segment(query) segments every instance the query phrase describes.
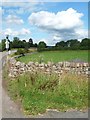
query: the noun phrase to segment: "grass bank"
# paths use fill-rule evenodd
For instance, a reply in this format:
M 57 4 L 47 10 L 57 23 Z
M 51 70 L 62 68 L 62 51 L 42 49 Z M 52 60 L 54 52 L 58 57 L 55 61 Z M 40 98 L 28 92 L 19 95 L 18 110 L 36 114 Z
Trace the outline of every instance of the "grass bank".
M 73 108 L 74 109 L 81 110 L 79 109 L 84 109 L 88 108 L 88 81 L 86 77 L 73 75 L 74 74 L 64 74 L 60 77 L 56 77 L 58 76 L 54 74 L 50 75 L 46 75 L 41 73 L 28 73 L 28 72 L 14 79 L 8 78 L 7 70 L 4 70 L 4 75 L 3 75 L 5 83 L 7 89 L 9 94 L 13 100 L 18 101 L 21 103 L 23 110 L 25 114 L 29 115 L 33 114 L 34 115 L 39 113 L 43 113 L 47 110 L 45 109 L 56 109 L 60 111 L 62 111 Z
M 78 50 L 80 51 L 74 50 L 76 51 L 72 50 L 70 51 L 66 50 L 68 51 L 64 50 L 66 51 L 49 51 L 41 52 L 34 54 L 29 55 L 22 57 L 21 57 L 16 60 L 22 61 L 21 62 L 29 63 L 27 62 L 32 61 L 36 62 L 36 61 L 40 62 L 42 60 L 44 62 L 52 61 L 52 62 L 56 63 L 57 62 L 64 61 L 68 61 L 78 59 L 85 61 L 88 61 L 88 51 L 86 50 Z

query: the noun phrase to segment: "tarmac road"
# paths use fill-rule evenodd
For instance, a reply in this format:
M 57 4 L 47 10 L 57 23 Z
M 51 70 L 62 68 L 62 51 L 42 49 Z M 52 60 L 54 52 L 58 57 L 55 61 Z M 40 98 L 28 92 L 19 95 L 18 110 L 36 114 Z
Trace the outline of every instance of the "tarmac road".
M 23 118 L 24 116 L 21 112 L 18 107 L 10 98 L 7 93 L 2 86 L 2 62 L 3 64 L 6 59 L 7 52 L 3 52 L 3 55 L 1 51 L 0 53 L 0 87 L 1 85 L 0 89 L 1 87 L 0 91 L 0 95 L 1 97 L 2 95 L 2 99 L 0 96 L 0 99 L 1 103 L 0 101 L 1 105 L 0 103 L 1 108 L 0 106 L 0 111 L 1 115 L 0 113 L 0 118 Z
M 1 95 L 0 100 L 0 120 L 2 117 L 2 70 L 1 72 L 2 68 L 2 62 L 1 64 L 2 53 L 0 51 L 0 97 Z
M 17 104 L 14 103 L 10 98 L 7 93 L 2 86 L 2 64 L 1 60 L 2 62 L 2 58 L 4 55 L 3 61 L 3 63 L 6 58 L 7 57 L 5 57 L 7 53 L 3 53 L 3 56 L 1 52 L 0 53 L 0 96 L 2 96 L 2 98 L 0 98 L 0 118 L 25 118 L 24 114 L 21 112 Z M 48 111 L 42 115 L 33 116 L 29 116 L 27 117 L 34 118 L 88 118 L 88 111 L 83 112 L 77 111 L 60 112 L 54 110 L 50 110 Z

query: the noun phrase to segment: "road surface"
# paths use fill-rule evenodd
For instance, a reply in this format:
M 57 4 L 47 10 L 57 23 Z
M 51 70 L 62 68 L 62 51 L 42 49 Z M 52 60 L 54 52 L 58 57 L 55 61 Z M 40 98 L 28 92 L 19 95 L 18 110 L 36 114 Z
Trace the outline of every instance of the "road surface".
M 0 52 L 0 96 L 3 96 L 1 97 L 0 98 L 0 102 L 1 100 L 0 105 L 0 118 L 24 118 L 24 116 L 21 112 L 17 105 L 11 100 L 7 93 L 2 86 L 2 62 L 4 65 L 4 62 L 6 58 L 7 53 L 5 52 L 4 51 L 2 55 L 2 52 Z
M 0 118 L 3 118 L 1 117 L 6 118 L 25 118 L 24 114 L 22 113 L 18 107 L 18 105 L 13 102 L 10 98 L 7 93 L 2 86 L 2 64 L 1 60 L 3 60 L 3 62 L 3 64 L 6 58 L 5 56 L 8 54 L 4 52 L 3 55 L 0 51 L 0 96 L 3 96 L 2 97 L 2 98 L 0 97 L 0 102 L 1 100 L 0 105 Z M 77 111 L 75 111 L 61 112 L 50 110 L 46 112 L 46 113 L 42 115 L 33 116 L 29 116 L 30 118 L 34 118 L 32 117 L 37 118 L 88 118 L 88 111 L 83 112 Z M 3 59 L 1 58 L 3 57 Z

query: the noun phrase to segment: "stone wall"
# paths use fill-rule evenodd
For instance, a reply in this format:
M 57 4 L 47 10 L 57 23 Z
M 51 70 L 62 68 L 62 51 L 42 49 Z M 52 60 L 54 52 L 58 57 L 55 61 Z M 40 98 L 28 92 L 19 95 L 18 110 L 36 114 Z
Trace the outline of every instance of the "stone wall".
M 16 77 L 18 75 L 23 74 L 23 73 L 28 71 L 31 72 L 35 72 L 39 71 L 40 72 L 44 72 L 45 74 L 49 74 L 56 73 L 59 77 L 62 73 L 66 72 L 66 73 L 68 72 L 78 74 L 83 74 L 89 76 L 90 72 L 89 69 L 90 71 L 89 63 L 83 62 L 66 62 L 68 61 L 63 62 L 59 62 L 55 64 L 56 63 L 48 62 L 47 64 L 43 63 L 39 64 L 38 62 L 33 63 L 35 62 L 30 62 L 27 64 L 17 61 L 13 58 L 10 58 L 9 61 L 9 76 L 12 77 Z

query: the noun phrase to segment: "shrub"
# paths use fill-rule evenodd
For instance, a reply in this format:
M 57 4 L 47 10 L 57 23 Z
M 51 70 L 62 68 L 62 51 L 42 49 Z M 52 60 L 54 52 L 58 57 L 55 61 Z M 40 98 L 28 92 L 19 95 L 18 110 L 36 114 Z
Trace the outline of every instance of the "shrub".
M 16 55 L 24 55 L 26 52 L 26 50 L 22 48 L 19 48 L 15 54 Z

